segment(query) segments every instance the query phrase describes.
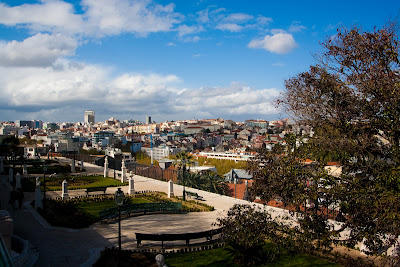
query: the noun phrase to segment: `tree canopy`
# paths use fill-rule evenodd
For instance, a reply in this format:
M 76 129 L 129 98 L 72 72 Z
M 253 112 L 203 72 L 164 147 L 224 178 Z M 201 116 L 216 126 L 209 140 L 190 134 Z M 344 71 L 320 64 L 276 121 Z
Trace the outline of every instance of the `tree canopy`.
M 363 241 L 371 253 L 384 251 L 395 242 L 400 234 L 400 78 L 399 43 L 396 25 L 390 22 L 384 28 L 368 31 L 355 27 L 348 29 L 339 29 L 336 35 L 321 43 L 324 52 L 316 56 L 318 63 L 307 70 L 285 81 L 286 91 L 278 102 L 297 120 L 312 127 L 314 135 L 310 136 L 301 135 L 295 131 L 286 137 L 286 149 L 278 148 L 270 152 L 264 151 L 249 167 L 255 176 L 254 193 L 267 201 L 277 197 L 301 214 L 299 218 L 302 236 L 315 246 L 328 247 L 333 242 L 337 242 L 337 236 L 343 230 L 350 230 L 350 235 L 344 242 L 351 246 Z M 335 176 L 324 168 L 329 161 L 335 161 L 342 172 Z M 340 230 L 333 229 L 329 221 L 339 215 L 345 221 Z

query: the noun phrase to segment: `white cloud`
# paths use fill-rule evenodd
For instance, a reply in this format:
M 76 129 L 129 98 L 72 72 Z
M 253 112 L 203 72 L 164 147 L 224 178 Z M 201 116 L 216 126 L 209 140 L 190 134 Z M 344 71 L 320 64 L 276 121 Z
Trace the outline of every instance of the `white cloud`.
M 267 25 L 273 21 L 273 19 L 268 17 L 260 16 L 258 17 L 257 18 L 257 23 L 262 26 L 263 26 Z
M 202 39 L 198 36 L 189 36 L 187 37 L 186 37 L 182 40 L 187 43 L 193 42 L 191 43 L 195 43 L 201 40 Z
M 258 114 L 262 116 L 279 113 L 275 107 L 274 102 L 281 92 L 275 89 L 266 89 L 256 90 L 247 86 L 243 85 L 239 83 L 233 82 L 230 86 L 225 88 L 219 87 L 213 87 L 201 88 L 194 90 L 187 90 L 177 97 L 177 106 L 186 111 L 187 112 L 193 112 L 193 108 L 198 114 L 207 113 L 213 117 L 222 116 L 226 118 L 232 115 L 253 114 Z
M 198 117 L 203 115 L 207 117 L 223 117 L 228 118 L 250 114 L 257 114 L 264 116 L 276 113 L 273 102 L 280 92 L 275 89 L 265 89 L 257 90 L 238 83 L 233 83 L 227 87 L 216 87 L 189 89 L 183 88 L 181 79 L 177 75 L 145 74 L 133 74 L 125 73 L 113 78 L 111 74 L 113 70 L 100 66 L 68 61 L 64 59 L 57 62 L 54 67 L 40 68 L 18 67 L 10 68 L 0 67 L 0 92 L 2 96 L 0 103 L 1 114 L 13 114 L 14 119 L 17 116 L 31 118 L 34 113 L 36 119 L 65 121 L 66 120 L 80 121 L 84 110 L 88 108 L 96 110 L 96 114 L 104 114 L 105 117 L 122 115 L 130 118 L 148 114 L 150 110 L 152 115 L 166 120 Z
M 51 65 L 60 57 L 68 56 L 73 54 L 78 44 L 76 40 L 72 38 L 58 34 L 54 35 L 44 34 L 39 33 L 20 42 L 16 41 L 7 42 L 0 42 L 0 65 L 5 66 L 29 66 L 46 67 Z
M 297 44 L 294 39 L 292 35 L 287 33 L 275 33 L 277 34 L 270 35 L 266 35 L 264 38 L 260 39 L 255 39 L 251 41 L 248 45 L 249 48 L 260 49 L 264 49 L 270 52 L 280 54 L 286 54 L 290 52 L 295 48 L 297 47 Z
M 0 3 L 0 23 L 10 26 L 21 25 L 38 32 L 41 31 L 53 31 L 67 33 L 75 33 L 85 31 L 84 22 L 81 15 L 74 14 L 74 9 L 72 5 L 66 2 L 55 0 L 53 1 L 44 1 L 38 4 L 25 4 L 18 6 L 11 7 L 6 5 L 7 4 Z
M 306 26 L 301 25 L 301 22 L 297 21 L 293 21 L 289 28 L 289 32 L 300 32 L 308 28 L 304 27 Z
M 250 15 L 243 13 L 234 13 L 230 14 L 226 17 L 222 20 L 224 21 L 229 22 L 243 23 L 253 19 L 254 17 L 251 15 Z
M 214 6 L 212 6 L 196 13 L 198 22 L 205 24 L 209 27 L 223 31 L 238 32 L 242 31 L 246 29 L 263 29 L 268 23 L 272 22 L 272 19 L 267 17 L 261 16 L 255 17 L 251 15 L 244 13 L 230 13 L 225 9 L 221 8 L 217 8 Z
M 231 23 L 222 23 L 224 24 L 220 24 L 216 26 L 216 29 L 222 30 L 226 30 L 232 32 L 238 32 L 242 30 L 243 28 L 243 26 L 237 24 Z
M 204 27 L 200 26 L 194 26 L 180 25 L 177 30 L 178 30 L 178 36 L 181 37 L 186 35 L 198 33 L 204 31 Z
M 118 34 L 124 32 L 131 32 L 146 36 L 148 33 L 164 31 L 170 31 L 175 24 L 179 23 L 182 18 L 180 14 L 174 12 L 174 4 L 171 4 L 164 6 L 156 4 L 149 0 L 132 1 L 126 0 L 111 1 L 107 0 L 83 0 L 82 5 L 88 9 L 84 15 L 85 16 L 90 27 L 100 31 L 100 34 Z
M 126 32 L 145 36 L 150 33 L 165 31 L 171 31 L 175 24 L 180 23 L 183 17 L 181 14 L 174 12 L 175 5 L 171 4 L 164 6 L 156 4 L 149 0 L 140 0 L 136 1 L 124 0 L 117 0 L 113 1 L 103 0 L 83 0 L 81 3 L 82 7 L 85 12 L 77 15 L 72 4 L 58 0 L 44 1 L 38 4 L 25 4 L 18 6 L 11 7 L 0 3 L 0 23 L 11 26 L 17 25 L 26 27 L 34 31 L 44 31 L 60 33 L 77 34 L 85 36 L 96 36 L 115 35 Z

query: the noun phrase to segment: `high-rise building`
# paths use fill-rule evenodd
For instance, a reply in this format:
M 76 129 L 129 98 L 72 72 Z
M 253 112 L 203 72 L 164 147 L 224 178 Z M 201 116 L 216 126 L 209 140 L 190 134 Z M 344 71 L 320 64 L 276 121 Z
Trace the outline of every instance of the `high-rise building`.
M 151 124 L 152 123 L 151 116 L 147 116 L 146 119 L 146 124 Z
M 87 110 L 86 112 L 85 110 L 84 119 L 84 123 L 87 124 L 94 124 L 95 122 L 95 112 L 92 110 Z

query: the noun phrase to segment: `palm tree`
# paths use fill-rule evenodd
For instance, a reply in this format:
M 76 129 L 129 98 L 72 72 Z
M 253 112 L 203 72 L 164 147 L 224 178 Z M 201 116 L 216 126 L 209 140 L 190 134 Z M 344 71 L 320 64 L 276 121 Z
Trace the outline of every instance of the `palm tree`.
M 213 171 L 206 171 L 201 174 L 201 181 L 200 185 L 201 187 L 200 189 L 211 192 L 221 194 L 227 194 L 229 190 L 229 189 L 223 178 Z
M 178 174 L 178 181 L 182 184 L 183 184 L 183 199 L 185 202 L 185 181 L 188 175 L 186 174 L 189 172 L 190 168 L 190 166 L 194 164 L 194 161 L 192 161 L 193 157 L 186 152 L 182 152 L 178 154 L 177 153 L 176 158 L 175 165 L 178 166 L 179 173 Z

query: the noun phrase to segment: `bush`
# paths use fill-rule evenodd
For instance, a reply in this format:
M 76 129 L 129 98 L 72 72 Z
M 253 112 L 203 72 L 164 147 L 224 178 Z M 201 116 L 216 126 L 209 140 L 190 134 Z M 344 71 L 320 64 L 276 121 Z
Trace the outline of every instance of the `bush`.
M 271 220 L 271 216 L 266 212 L 249 205 L 243 205 L 235 204 L 228 212 L 227 216 L 223 218 L 217 218 L 217 226 L 222 227 L 221 237 L 227 244 L 231 246 L 236 256 L 236 260 L 243 264 L 253 265 L 267 259 L 262 251 L 265 244 L 266 236 L 272 223 Z M 277 260 L 277 251 L 271 250 L 271 255 L 267 255 L 270 260 Z

